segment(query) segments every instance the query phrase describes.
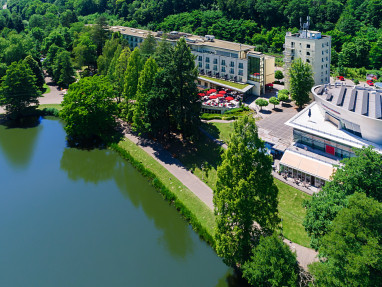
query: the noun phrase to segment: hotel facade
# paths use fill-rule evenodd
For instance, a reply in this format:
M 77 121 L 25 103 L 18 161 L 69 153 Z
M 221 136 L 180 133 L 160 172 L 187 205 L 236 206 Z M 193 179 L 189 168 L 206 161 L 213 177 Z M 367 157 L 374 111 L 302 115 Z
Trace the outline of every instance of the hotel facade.
M 175 31 L 166 34 L 165 39 L 175 45 L 176 41 L 184 37 L 195 57 L 195 64 L 199 71 L 198 82 L 199 85 L 206 88 L 214 88 L 219 87 L 228 88 L 243 93 L 251 94 L 259 96 L 265 92 L 265 86 L 274 82 L 274 70 L 275 58 L 255 51 L 255 47 L 248 45 L 215 39 L 212 35 L 199 36 Z M 160 31 L 156 32 L 128 27 L 113 26 L 109 29 L 114 32 L 120 32 L 128 42 L 131 49 L 139 46 L 150 33 L 159 41 L 163 40 L 164 33 Z

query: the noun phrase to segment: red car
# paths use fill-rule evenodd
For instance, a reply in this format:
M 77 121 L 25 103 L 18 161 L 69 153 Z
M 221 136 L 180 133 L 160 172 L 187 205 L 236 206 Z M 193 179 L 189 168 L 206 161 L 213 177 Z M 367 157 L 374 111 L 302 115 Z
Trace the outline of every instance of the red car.
M 345 78 L 342 76 L 338 76 L 337 78 L 341 81 L 345 81 Z
M 372 80 L 367 80 L 367 84 L 370 86 L 374 86 L 374 84 Z

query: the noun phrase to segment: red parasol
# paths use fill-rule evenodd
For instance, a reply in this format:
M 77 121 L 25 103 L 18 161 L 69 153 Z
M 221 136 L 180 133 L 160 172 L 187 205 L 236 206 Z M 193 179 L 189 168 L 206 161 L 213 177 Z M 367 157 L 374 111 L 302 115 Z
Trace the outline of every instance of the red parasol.
M 219 94 L 226 94 L 226 91 L 219 91 Z
M 227 97 L 225 98 L 227 101 L 231 101 L 235 99 L 232 97 Z
M 207 95 L 212 93 L 212 91 L 207 91 L 206 93 Z
M 201 97 L 206 96 L 204 95 L 206 94 L 202 93 L 197 94 Z
M 217 99 L 217 96 L 215 95 L 211 96 L 210 95 L 209 99 Z
M 211 89 L 210 88 L 209 92 L 213 93 L 218 91 L 215 89 Z

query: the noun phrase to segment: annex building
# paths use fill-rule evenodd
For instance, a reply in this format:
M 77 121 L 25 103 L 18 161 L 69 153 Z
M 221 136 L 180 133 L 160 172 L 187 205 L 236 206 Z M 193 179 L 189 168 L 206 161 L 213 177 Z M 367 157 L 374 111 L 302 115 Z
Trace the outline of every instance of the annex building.
M 306 181 L 315 186 L 320 187 L 328 180 L 341 159 L 354 156 L 353 148 L 361 148 L 365 146 L 373 146 L 376 151 L 382 154 L 382 90 L 369 87 L 355 86 L 350 86 L 339 83 L 314 86 L 312 91 L 315 101 L 285 123 L 293 128 L 293 136 L 295 145 L 287 149 L 280 161 L 280 170 L 290 176 L 302 181 Z
M 174 31 L 166 34 L 160 31 L 156 32 L 128 27 L 117 26 L 113 26 L 109 29 L 114 32 L 120 32 L 127 41 L 132 49 L 140 45 L 150 32 L 159 42 L 164 38 L 175 45 L 176 41 L 183 37 L 185 38 L 192 52 L 196 56 L 195 64 L 199 71 L 198 83 L 200 87 L 209 88 L 225 88 L 237 91 L 244 94 L 260 95 L 265 93 L 265 88 L 267 84 L 273 83 L 274 79 L 274 69 L 275 61 L 274 57 L 255 51 L 255 47 L 248 45 L 215 39 L 215 37 L 211 35 L 200 36 Z
M 325 84 L 330 82 L 331 45 L 331 36 L 324 35 L 320 32 L 316 31 L 308 30 L 309 26 L 309 16 L 308 18 L 308 22 L 303 24 L 299 33 L 292 34 L 291 32 L 287 32 L 285 37 L 284 52 L 284 56 L 285 70 L 288 71 L 294 59 L 301 58 L 304 63 L 309 63 L 312 67 L 315 85 Z M 288 79 L 286 76 L 286 81 L 288 84 Z

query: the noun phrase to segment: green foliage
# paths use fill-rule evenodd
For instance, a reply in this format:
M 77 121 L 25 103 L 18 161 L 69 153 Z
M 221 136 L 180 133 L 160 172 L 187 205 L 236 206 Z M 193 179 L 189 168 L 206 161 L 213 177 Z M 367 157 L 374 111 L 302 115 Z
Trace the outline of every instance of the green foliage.
M 314 84 L 313 73 L 310 64 L 304 62 L 299 58 L 292 62 L 292 64 L 288 72 L 289 79 L 290 83 L 290 89 L 291 97 L 299 108 L 306 104 L 311 100 L 309 95 L 310 91 Z
M 361 149 L 354 149 L 356 157 L 346 158 L 341 161 L 342 165 L 336 171 L 333 175 L 332 181 L 326 183 L 321 192 L 314 194 L 311 200 L 305 203 L 307 210 L 307 214 L 303 224 L 306 230 L 311 237 L 311 246 L 317 250 L 321 244 L 322 236 L 326 234 L 330 228 L 334 219 L 342 208 L 347 206 L 348 196 L 356 192 L 364 193 L 368 196 L 372 197 L 381 202 L 382 200 L 382 156 L 369 147 Z
M 245 263 L 242 268 L 243 270 L 243 277 L 247 279 L 252 286 L 297 286 L 299 268 L 295 254 L 290 249 L 276 233 L 271 236 L 265 237 L 261 237 L 260 242 L 252 251 L 253 255 L 250 260 Z
M 133 128 L 141 133 L 144 132 L 151 132 L 149 118 L 147 106 L 148 105 L 149 95 L 148 95 L 152 89 L 154 84 L 154 79 L 158 71 L 158 66 L 153 58 L 149 58 L 146 62 L 140 75 L 138 82 L 137 94 L 136 107 L 134 111 L 133 122 Z
M 99 74 L 103 75 L 107 75 L 109 71 L 110 65 L 114 57 L 114 55 L 118 50 L 120 54 L 120 49 L 122 48 L 120 43 L 120 39 L 116 37 L 114 39 L 114 37 L 111 39 L 106 41 L 105 45 L 103 48 L 102 53 L 103 54 L 98 57 L 97 64 Z
M 382 204 L 374 199 L 368 197 L 363 193 L 356 193 L 349 197 L 347 207 L 342 209 L 335 218 L 329 232 L 323 237 L 319 252 L 322 261 L 313 264 L 310 268 L 319 286 L 379 286 L 382 281 Z
M 268 101 L 265 99 L 260 98 L 255 101 L 256 105 L 258 105 L 260 108 L 261 111 L 263 107 L 268 106 L 269 102 L 268 104 Z
M 283 89 L 278 92 L 278 97 L 279 101 L 283 103 L 288 101 L 289 99 L 289 91 L 285 89 Z
M 274 109 L 276 104 L 277 106 L 280 102 L 280 99 L 275 97 L 271 97 L 269 100 L 269 104 L 270 103 L 274 105 Z
M 73 66 L 71 60 L 70 56 L 70 52 L 63 50 L 59 52 L 58 53 L 54 60 L 54 64 L 53 68 L 52 73 L 53 80 L 57 83 L 58 86 L 66 88 L 72 83 L 75 81 L 75 77 L 74 79 L 75 74 Z
M 124 76 L 125 77 L 124 82 L 124 90 L 123 92 L 125 99 L 135 99 L 137 91 L 138 85 L 139 76 L 144 64 L 143 61 L 140 50 L 139 48 L 135 48 L 133 52 L 130 55 L 127 63 L 126 70 Z
M 84 33 L 80 35 L 80 36 L 76 41 L 75 39 L 74 45 L 73 52 L 75 56 L 75 62 L 78 68 L 82 68 L 84 66 L 89 66 L 94 67 L 96 63 L 96 51 L 97 47 L 94 42 L 93 42 L 89 33 Z
M 260 234 L 271 232 L 277 225 L 279 221 L 277 207 L 277 198 L 278 190 L 274 183 L 271 173 L 272 167 L 272 159 L 264 153 L 264 143 L 258 138 L 257 127 L 253 118 L 249 117 L 243 117 L 234 123 L 234 131 L 231 135 L 228 148 L 223 155 L 222 162 L 217 171 L 218 177 L 213 199 L 216 219 L 216 230 L 215 237 L 217 254 L 222 257 L 225 263 L 231 266 L 244 263 L 250 258 L 252 250 L 258 241 Z
M 32 56 L 28 55 L 24 60 L 24 61 L 29 67 L 34 75 L 36 79 L 36 84 L 41 91 L 43 91 L 44 90 L 43 85 L 44 87 L 45 81 L 44 76 L 42 70 L 38 64 L 36 60 L 34 60 Z
M 74 144 L 87 145 L 91 145 L 98 144 L 103 141 L 107 141 L 116 124 L 114 116 L 115 112 L 115 103 L 113 102 L 114 94 L 112 87 L 105 77 L 99 76 L 94 76 L 81 79 L 80 81 L 71 85 L 62 103 L 63 108 L 60 114 L 62 118 L 66 123 L 65 129 L 67 133 L 69 141 Z
M 283 73 L 281 72 L 283 71 L 277 70 L 275 72 L 275 78 L 279 80 L 283 79 L 284 77 Z
M 154 54 L 156 50 L 156 41 L 154 37 L 150 32 L 141 44 L 140 47 L 140 48 L 142 56 L 144 59 L 148 59 L 150 56 L 154 56 Z
M 17 62 L 13 62 L 6 70 L 6 75 L 2 79 L 0 94 L 0 104 L 5 106 L 6 111 L 8 116 L 12 118 L 17 118 L 21 116 L 27 109 L 31 104 L 38 104 L 38 97 L 41 96 L 41 92 L 36 84 L 36 79 L 32 71 L 26 63 L 22 61 Z

